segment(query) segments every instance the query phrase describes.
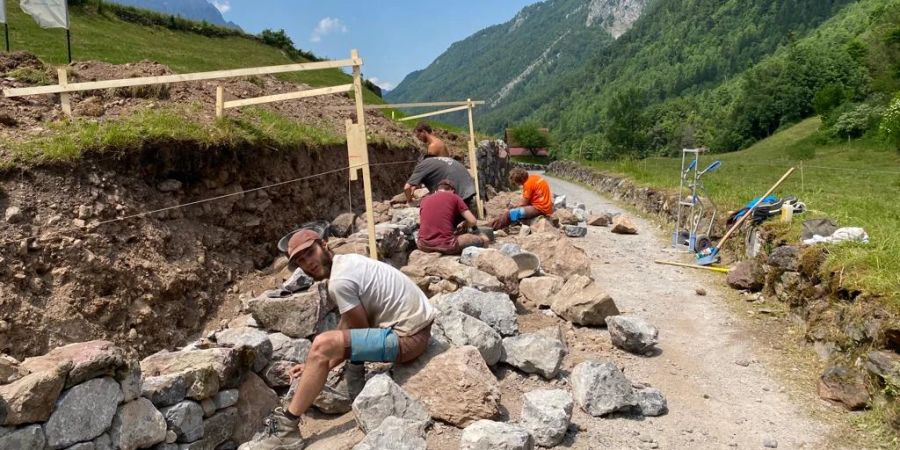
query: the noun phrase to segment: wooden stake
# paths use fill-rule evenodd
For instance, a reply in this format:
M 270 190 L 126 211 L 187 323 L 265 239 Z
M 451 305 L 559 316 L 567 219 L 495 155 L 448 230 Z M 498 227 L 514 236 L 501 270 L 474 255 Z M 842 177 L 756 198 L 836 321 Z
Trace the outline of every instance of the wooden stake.
M 369 254 L 371 258 L 378 260 L 377 245 L 375 234 L 374 211 L 372 193 L 371 179 L 367 145 L 363 145 L 364 149 L 360 149 L 357 156 L 361 158 L 364 194 L 365 198 Z M 362 136 L 365 136 L 365 112 L 363 102 L 363 94 L 361 74 L 361 67 L 362 63 L 357 48 L 351 51 L 351 58 L 355 63 L 353 66 L 353 87 L 355 99 L 357 120 L 356 124 L 360 127 Z M 348 160 L 352 153 L 348 146 Z M 356 170 L 354 167 L 350 170 Z
M 482 203 L 482 199 L 480 193 L 480 186 L 478 168 L 476 149 L 475 134 L 473 115 L 474 106 L 471 99 L 467 99 L 469 134 L 469 141 L 468 145 L 469 149 L 470 171 L 475 183 L 477 214 L 477 218 L 484 220 L 484 211 Z
M 224 90 L 223 86 L 219 85 L 216 88 L 216 116 L 219 120 L 224 117 Z
M 61 106 L 64 114 L 70 118 L 73 116 L 72 111 L 70 98 L 70 94 L 66 93 L 61 93 L 60 98 Z M 68 86 L 67 77 L 67 70 L 64 68 L 58 68 L 58 83 L 60 87 L 64 88 Z

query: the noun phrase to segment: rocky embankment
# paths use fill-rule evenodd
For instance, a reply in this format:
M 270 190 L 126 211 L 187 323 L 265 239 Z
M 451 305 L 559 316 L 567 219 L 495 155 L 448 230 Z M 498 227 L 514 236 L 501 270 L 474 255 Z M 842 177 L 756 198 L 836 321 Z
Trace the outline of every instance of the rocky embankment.
M 392 262 L 407 260 L 401 269 L 422 288 L 438 311 L 428 352 L 410 365 L 367 364 L 368 380 L 362 392 L 354 399 L 339 367 L 314 405 L 324 414 L 352 414 L 365 436 L 355 449 L 387 448 L 399 439 L 409 448 L 423 448 L 435 438 L 436 423 L 461 430 L 451 448 L 499 447 L 513 449 L 556 446 L 579 431 L 570 425 L 574 407 L 596 417 L 618 414 L 639 417 L 666 414 L 664 393 L 625 375 L 613 362 L 595 357 L 563 371 L 563 359 L 568 352 L 567 328 L 558 325 L 539 328 L 521 323 L 525 313 L 557 318 L 570 326 L 607 327 L 614 346 L 636 354 L 652 353 L 658 338 L 656 328 L 637 316 L 621 315 L 612 298 L 591 279 L 590 259 L 571 239 L 557 224 L 569 231 L 610 220 L 607 215 L 589 217 L 584 208 L 562 209 L 553 217 L 501 232 L 493 249 L 470 249 L 460 257 L 409 251 L 408 243 L 417 226 L 417 210 L 414 205 L 380 204 L 388 207 L 380 212 L 376 230 L 379 249 Z M 20 362 L 7 356 L 0 360 L 0 449 L 25 448 L 226 449 L 251 440 L 267 414 L 290 389 L 289 366 L 304 361 L 315 335 L 337 326 L 337 314 L 321 283 L 283 268 L 283 282 L 259 296 L 244 299 L 241 315 L 196 341 L 137 360 L 109 341 L 75 343 Z M 522 411 L 511 418 L 502 410 L 502 388 L 495 373 L 501 365 L 541 381 L 545 387 L 524 392 Z M 331 242 L 337 253 L 366 252 L 364 234 L 347 228 L 347 215 L 326 226 Z M 488 204 L 492 214 L 507 206 L 515 195 L 500 194 Z M 612 221 L 628 225 L 628 219 L 618 215 Z

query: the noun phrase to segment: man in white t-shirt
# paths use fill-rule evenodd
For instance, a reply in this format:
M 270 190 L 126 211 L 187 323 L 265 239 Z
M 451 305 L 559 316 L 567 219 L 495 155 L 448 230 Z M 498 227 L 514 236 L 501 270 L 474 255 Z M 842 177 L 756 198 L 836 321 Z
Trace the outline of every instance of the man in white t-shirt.
M 290 372 L 292 378 L 299 377 L 299 383 L 288 407 L 276 409 L 268 421 L 268 437 L 248 447 L 256 450 L 300 450 L 304 445 L 298 428 L 300 416 L 306 412 L 324 387 L 329 371 L 348 359 L 352 365 L 367 362 L 408 362 L 420 356 L 427 348 L 435 312 L 424 293 L 405 275 L 390 265 L 356 254 L 334 255 L 316 231 L 302 230 L 292 236 L 288 245 L 289 259 L 315 280 L 328 280 L 328 294 L 338 307 L 341 316 L 338 329 L 322 333 L 314 339 L 305 363 L 294 366 Z

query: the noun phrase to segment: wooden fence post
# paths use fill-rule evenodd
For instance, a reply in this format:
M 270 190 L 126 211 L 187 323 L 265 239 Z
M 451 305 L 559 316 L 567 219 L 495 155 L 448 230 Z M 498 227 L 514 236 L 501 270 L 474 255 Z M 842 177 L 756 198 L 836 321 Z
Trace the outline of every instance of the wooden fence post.
M 353 69 L 353 84 L 357 119 L 356 124 L 358 126 L 357 131 L 363 138 L 361 143 L 356 142 L 357 149 L 351 149 L 348 141 L 348 160 L 352 166 L 354 160 L 358 160 L 362 167 L 363 182 L 366 210 L 367 228 L 369 252 L 370 257 L 377 260 L 378 256 L 375 232 L 373 200 L 367 142 L 365 130 L 365 115 L 361 74 L 361 66 L 362 62 L 359 58 L 358 49 L 352 49 L 350 58 L 354 60 Z M 357 167 L 351 167 L 350 171 L 356 171 Z
M 216 118 L 220 119 L 224 117 L 224 90 L 223 86 L 219 85 L 216 88 Z
M 63 113 L 68 117 L 73 117 L 70 98 L 70 94 L 66 93 L 60 93 L 60 100 Z M 67 76 L 67 72 L 66 68 L 58 68 L 58 82 L 59 86 L 64 87 L 68 86 Z
M 470 171 L 475 183 L 477 214 L 478 219 L 484 219 L 484 210 L 482 202 L 482 198 L 480 192 L 480 185 L 476 150 L 475 133 L 473 114 L 474 105 L 470 97 L 467 101 L 468 120 L 469 130 L 469 141 L 468 145 L 469 149 Z

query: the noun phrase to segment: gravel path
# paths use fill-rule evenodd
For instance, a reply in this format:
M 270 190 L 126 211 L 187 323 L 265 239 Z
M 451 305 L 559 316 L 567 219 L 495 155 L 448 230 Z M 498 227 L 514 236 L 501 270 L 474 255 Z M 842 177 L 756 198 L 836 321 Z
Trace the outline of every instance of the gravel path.
M 651 357 L 622 356 L 615 359 L 632 381 L 645 381 L 660 389 L 667 396 L 670 413 L 665 416 L 638 421 L 626 419 L 593 419 L 581 414 L 588 432 L 596 437 L 588 442 L 579 437 L 574 440 L 572 448 L 657 448 L 679 449 L 688 448 L 762 448 L 778 444 L 778 448 L 823 448 L 829 445 L 822 439 L 830 433 L 828 427 L 807 414 L 789 398 L 784 388 L 761 361 L 744 323 L 725 304 L 728 293 L 724 284 L 704 283 L 704 272 L 654 264 L 655 259 L 682 260 L 685 256 L 676 254 L 656 233 L 657 227 L 635 216 L 640 234 L 632 236 L 613 235 L 608 228 L 590 227 L 587 238 L 576 241 L 593 259 L 593 276 L 600 285 L 606 287 L 622 311 L 642 316 L 659 328 L 661 354 Z M 590 211 L 623 212 L 615 204 L 578 185 L 548 177 L 554 193 L 566 195 L 569 202 L 583 202 Z M 706 289 L 706 296 L 696 294 L 697 287 Z

